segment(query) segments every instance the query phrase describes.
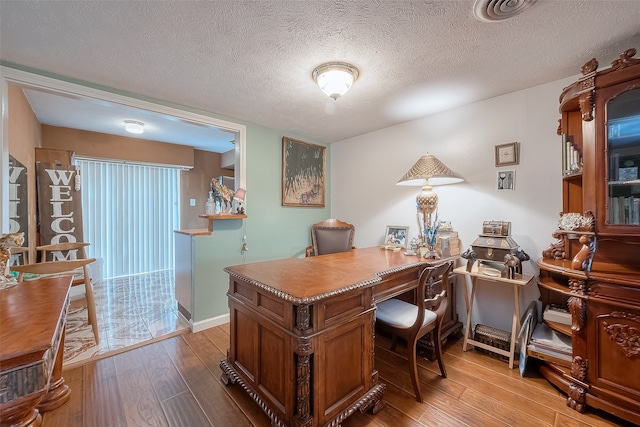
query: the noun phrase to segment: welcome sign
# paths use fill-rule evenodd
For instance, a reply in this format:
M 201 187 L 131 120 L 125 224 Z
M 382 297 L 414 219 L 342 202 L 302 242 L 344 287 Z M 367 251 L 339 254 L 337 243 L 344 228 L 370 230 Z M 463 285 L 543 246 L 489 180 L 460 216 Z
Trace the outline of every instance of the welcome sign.
M 83 241 L 80 180 L 75 166 L 54 164 L 36 163 L 37 174 L 38 202 L 41 244 L 43 245 L 70 242 L 79 242 Z
M 27 176 L 27 168 L 10 154 L 9 159 L 9 233 L 24 232 L 24 247 L 28 247 L 28 199 Z

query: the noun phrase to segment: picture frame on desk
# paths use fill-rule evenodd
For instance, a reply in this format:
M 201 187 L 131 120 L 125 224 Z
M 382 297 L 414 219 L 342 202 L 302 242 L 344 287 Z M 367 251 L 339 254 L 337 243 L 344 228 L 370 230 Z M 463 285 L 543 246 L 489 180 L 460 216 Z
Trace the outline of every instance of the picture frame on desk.
M 403 248 L 407 248 L 407 241 L 409 234 L 409 226 L 403 226 L 387 225 L 386 229 L 384 241 L 384 245 L 394 245 Z
M 519 142 L 512 142 L 507 144 L 495 145 L 495 166 L 498 167 L 502 166 L 515 165 L 519 164 Z

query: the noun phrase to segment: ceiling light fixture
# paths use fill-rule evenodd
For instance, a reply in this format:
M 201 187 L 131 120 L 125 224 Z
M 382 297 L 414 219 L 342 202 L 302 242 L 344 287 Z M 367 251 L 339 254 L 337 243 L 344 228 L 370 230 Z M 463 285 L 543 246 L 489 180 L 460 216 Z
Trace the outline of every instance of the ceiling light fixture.
M 350 64 L 339 62 L 333 62 L 320 65 L 313 71 L 312 76 L 322 91 L 328 96 L 336 100 L 347 92 L 358 77 L 359 73 L 358 69 Z
M 125 125 L 125 130 L 128 132 L 136 134 L 142 134 L 144 131 L 144 123 L 138 121 L 130 120 L 126 120 L 124 121 Z

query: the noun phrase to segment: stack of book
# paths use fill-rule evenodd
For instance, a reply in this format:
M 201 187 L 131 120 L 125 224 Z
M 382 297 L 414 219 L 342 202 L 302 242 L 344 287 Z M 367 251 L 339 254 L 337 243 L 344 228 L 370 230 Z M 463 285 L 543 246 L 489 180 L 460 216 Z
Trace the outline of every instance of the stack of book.
M 571 337 L 560 333 L 552 329 L 544 323 L 536 324 L 527 346 L 527 354 L 538 359 L 555 363 L 567 367 L 571 367 L 572 351 L 572 344 Z
M 560 323 L 566 325 L 571 325 L 571 315 L 567 307 L 550 304 L 545 309 L 543 315 L 543 319 L 547 321 L 552 322 Z

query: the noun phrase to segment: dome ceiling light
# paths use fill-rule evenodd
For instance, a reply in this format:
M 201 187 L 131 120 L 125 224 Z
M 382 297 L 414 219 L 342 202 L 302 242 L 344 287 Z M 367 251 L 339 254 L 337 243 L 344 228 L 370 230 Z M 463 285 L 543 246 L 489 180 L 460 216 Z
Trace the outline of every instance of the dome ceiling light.
M 124 121 L 125 125 L 125 130 L 128 132 L 136 134 L 142 134 L 144 131 L 144 123 L 138 121 L 130 120 L 126 120 Z
M 313 71 L 312 76 L 322 91 L 328 96 L 336 100 L 347 92 L 358 77 L 359 73 L 358 69 L 350 64 L 339 62 L 333 62 L 320 65 Z

